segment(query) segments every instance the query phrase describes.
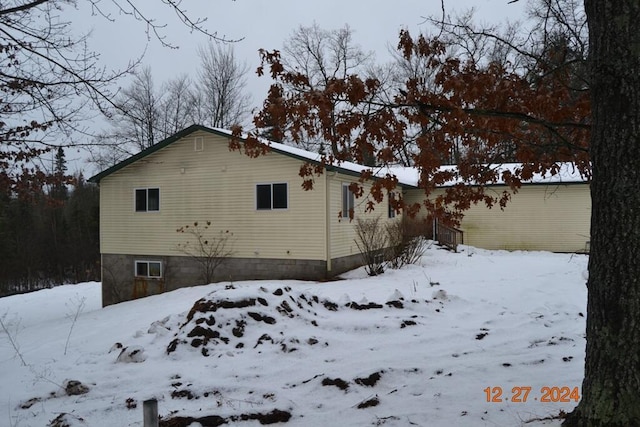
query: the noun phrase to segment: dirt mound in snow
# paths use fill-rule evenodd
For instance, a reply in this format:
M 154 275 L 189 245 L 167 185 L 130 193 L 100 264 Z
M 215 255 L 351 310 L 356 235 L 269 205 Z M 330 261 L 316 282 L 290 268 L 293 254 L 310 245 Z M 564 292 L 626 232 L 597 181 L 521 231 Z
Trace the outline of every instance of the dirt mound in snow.
M 178 416 L 161 419 L 159 423 L 160 427 L 188 427 L 198 423 L 204 427 L 214 427 L 232 423 L 235 424 L 244 421 L 249 421 L 256 420 L 263 425 L 289 422 L 291 415 L 288 411 L 274 410 L 268 413 L 253 413 L 231 416 L 226 418 L 216 415 L 195 418 L 191 417 L 182 417 Z
M 313 328 L 317 328 L 324 320 L 335 316 L 339 311 L 355 313 L 371 310 L 384 310 L 402 312 L 406 304 L 425 303 L 430 301 L 404 301 L 404 297 L 397 291 L 384 303 L 364 301 L 357 302 L 345 301 L 337 302 L 321 298 L 316 295 L 293 290 L 289 287 L 281 287 L 271 290 L 260 288 L 258 295 L 247 294 L 246 290 L 228 287 L 197 301 L 193 306 L 173 339 L 167 347 L 167 355 L 172 353 L 183 347 L 199 350 L 203 356 L 210 356 L 217 352 L 245 349 L 253 349 L 260 353 L 267 345 L 287 354 L 298 350 L 303 346 L 329 346 L 328 342 L 313 334 Z M 397 327 L 401 328 L 416 324 L 415 319 L 398 321 Z M 308 336 L 296 336 L 300 331 L 310 331 Z M 304 324 L 305 328 L 296 328 L 295 323 Z

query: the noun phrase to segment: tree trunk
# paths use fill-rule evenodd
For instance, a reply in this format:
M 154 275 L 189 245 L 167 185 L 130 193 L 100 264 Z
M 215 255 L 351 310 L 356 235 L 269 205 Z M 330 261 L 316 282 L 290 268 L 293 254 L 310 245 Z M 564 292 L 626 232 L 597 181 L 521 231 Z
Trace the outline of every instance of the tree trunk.
M 640 0 L 585 0 L 590 36 L 590 50 L 592 113 L 591 155 L 593 170 L 593 180 L 591 184 L 592 209 L 591 232 L 591 253 L 589 264 L 585 375 L 582 387 L 582 400 L 564 422 L 564 426 L 640 426 L 640 263 L 637 252 L 640 247 L 640 33 L 637 26 L 640 21 Z

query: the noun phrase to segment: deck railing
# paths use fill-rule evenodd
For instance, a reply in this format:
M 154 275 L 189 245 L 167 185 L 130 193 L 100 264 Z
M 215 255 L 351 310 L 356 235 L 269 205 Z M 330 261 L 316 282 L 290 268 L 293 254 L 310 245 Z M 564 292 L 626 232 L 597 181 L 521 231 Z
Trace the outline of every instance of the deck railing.
M 442 224 L 441 222 L 436 220 L 435 223 L 435 239 L 440 244 L 447 247 L 457 253 L 457 248 L 459 244 L 464 244 L 464 234 L 462 230 Z

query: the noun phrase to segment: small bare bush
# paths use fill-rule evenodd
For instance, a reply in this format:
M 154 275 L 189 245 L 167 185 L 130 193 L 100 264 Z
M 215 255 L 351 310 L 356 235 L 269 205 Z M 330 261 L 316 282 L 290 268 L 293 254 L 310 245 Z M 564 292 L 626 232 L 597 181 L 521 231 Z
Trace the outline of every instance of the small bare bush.
M 9 324 L 4 322 L 4 320 L 8 313 L 6 313 L 0 317 L 0 326 L 3 332 L 5 333 L 10 344 L 13 348 L 15 353 L 20 359 L 23 366 L 28 366 L 21 352 L 17 339 L 18 329 L 17 325 L 13 334 L 9 329 L 10 328 Z
M 182 244 L 177 244 L 177 250 L 189 256 L 193 259 L 200 265 L 203 279 L 205 284 L 212 283 L 215 276 L 215 273 L 219 266 L 234 254 L 231 248 L 233 234 L 229 230 L 214 232 L 209 230 L 211 225 L 211 221 L 206 221 L 205 225 L 200 225 L 197 221 L 190 225 L 186 225 L 177 229 L 177 233 L 184 233 L 190 236 L 189 240 Z
M 389 243 L 387 250 L 387 258 L 391 267 L 396 269 L 408 264 L 415 264 L 422 256 L 426 248 L 425 243 L 425 239 L 423 236 L 423 230 L 417 221 L 407 219 L 403 219 L 386 224 L 387 239 Z
M 387 244 L 387 235 L 381 227 L 380 217 L 368 219 L 357 218 L 355 226 L 356 230 L 357 238 L 355 242 L 360 252 L 364 262 L 365 269 L 368 275 L 373 276 L 378 275 L 384 272 L 384 251 Z

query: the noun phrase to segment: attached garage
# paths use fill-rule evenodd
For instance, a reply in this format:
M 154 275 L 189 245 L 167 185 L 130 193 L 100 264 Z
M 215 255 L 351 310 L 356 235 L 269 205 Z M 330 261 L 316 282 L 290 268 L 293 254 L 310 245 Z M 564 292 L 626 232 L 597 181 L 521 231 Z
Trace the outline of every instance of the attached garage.
M 463 231 L 464 244 L 487 249 L 522 250 L 544 250 L 556 252 L 584 252 L 589 250 L 591 205 L 589 183 L 570 165 L 562 165 L 561 173 L 553 176 L 536 177 L 521 187 L 502 211 L 499 207 L 488 208 L 484 205 L 474 205 L 466 213 L 459 227 Z M 420 202 L 422 198 L 422 190 L 412 189 L 405 192 L 405 198 L 409 203 Z M 496 195 L 501 194 L 507 187 L 498 183 L 488 188 L 489 192 L 495 191 Z

